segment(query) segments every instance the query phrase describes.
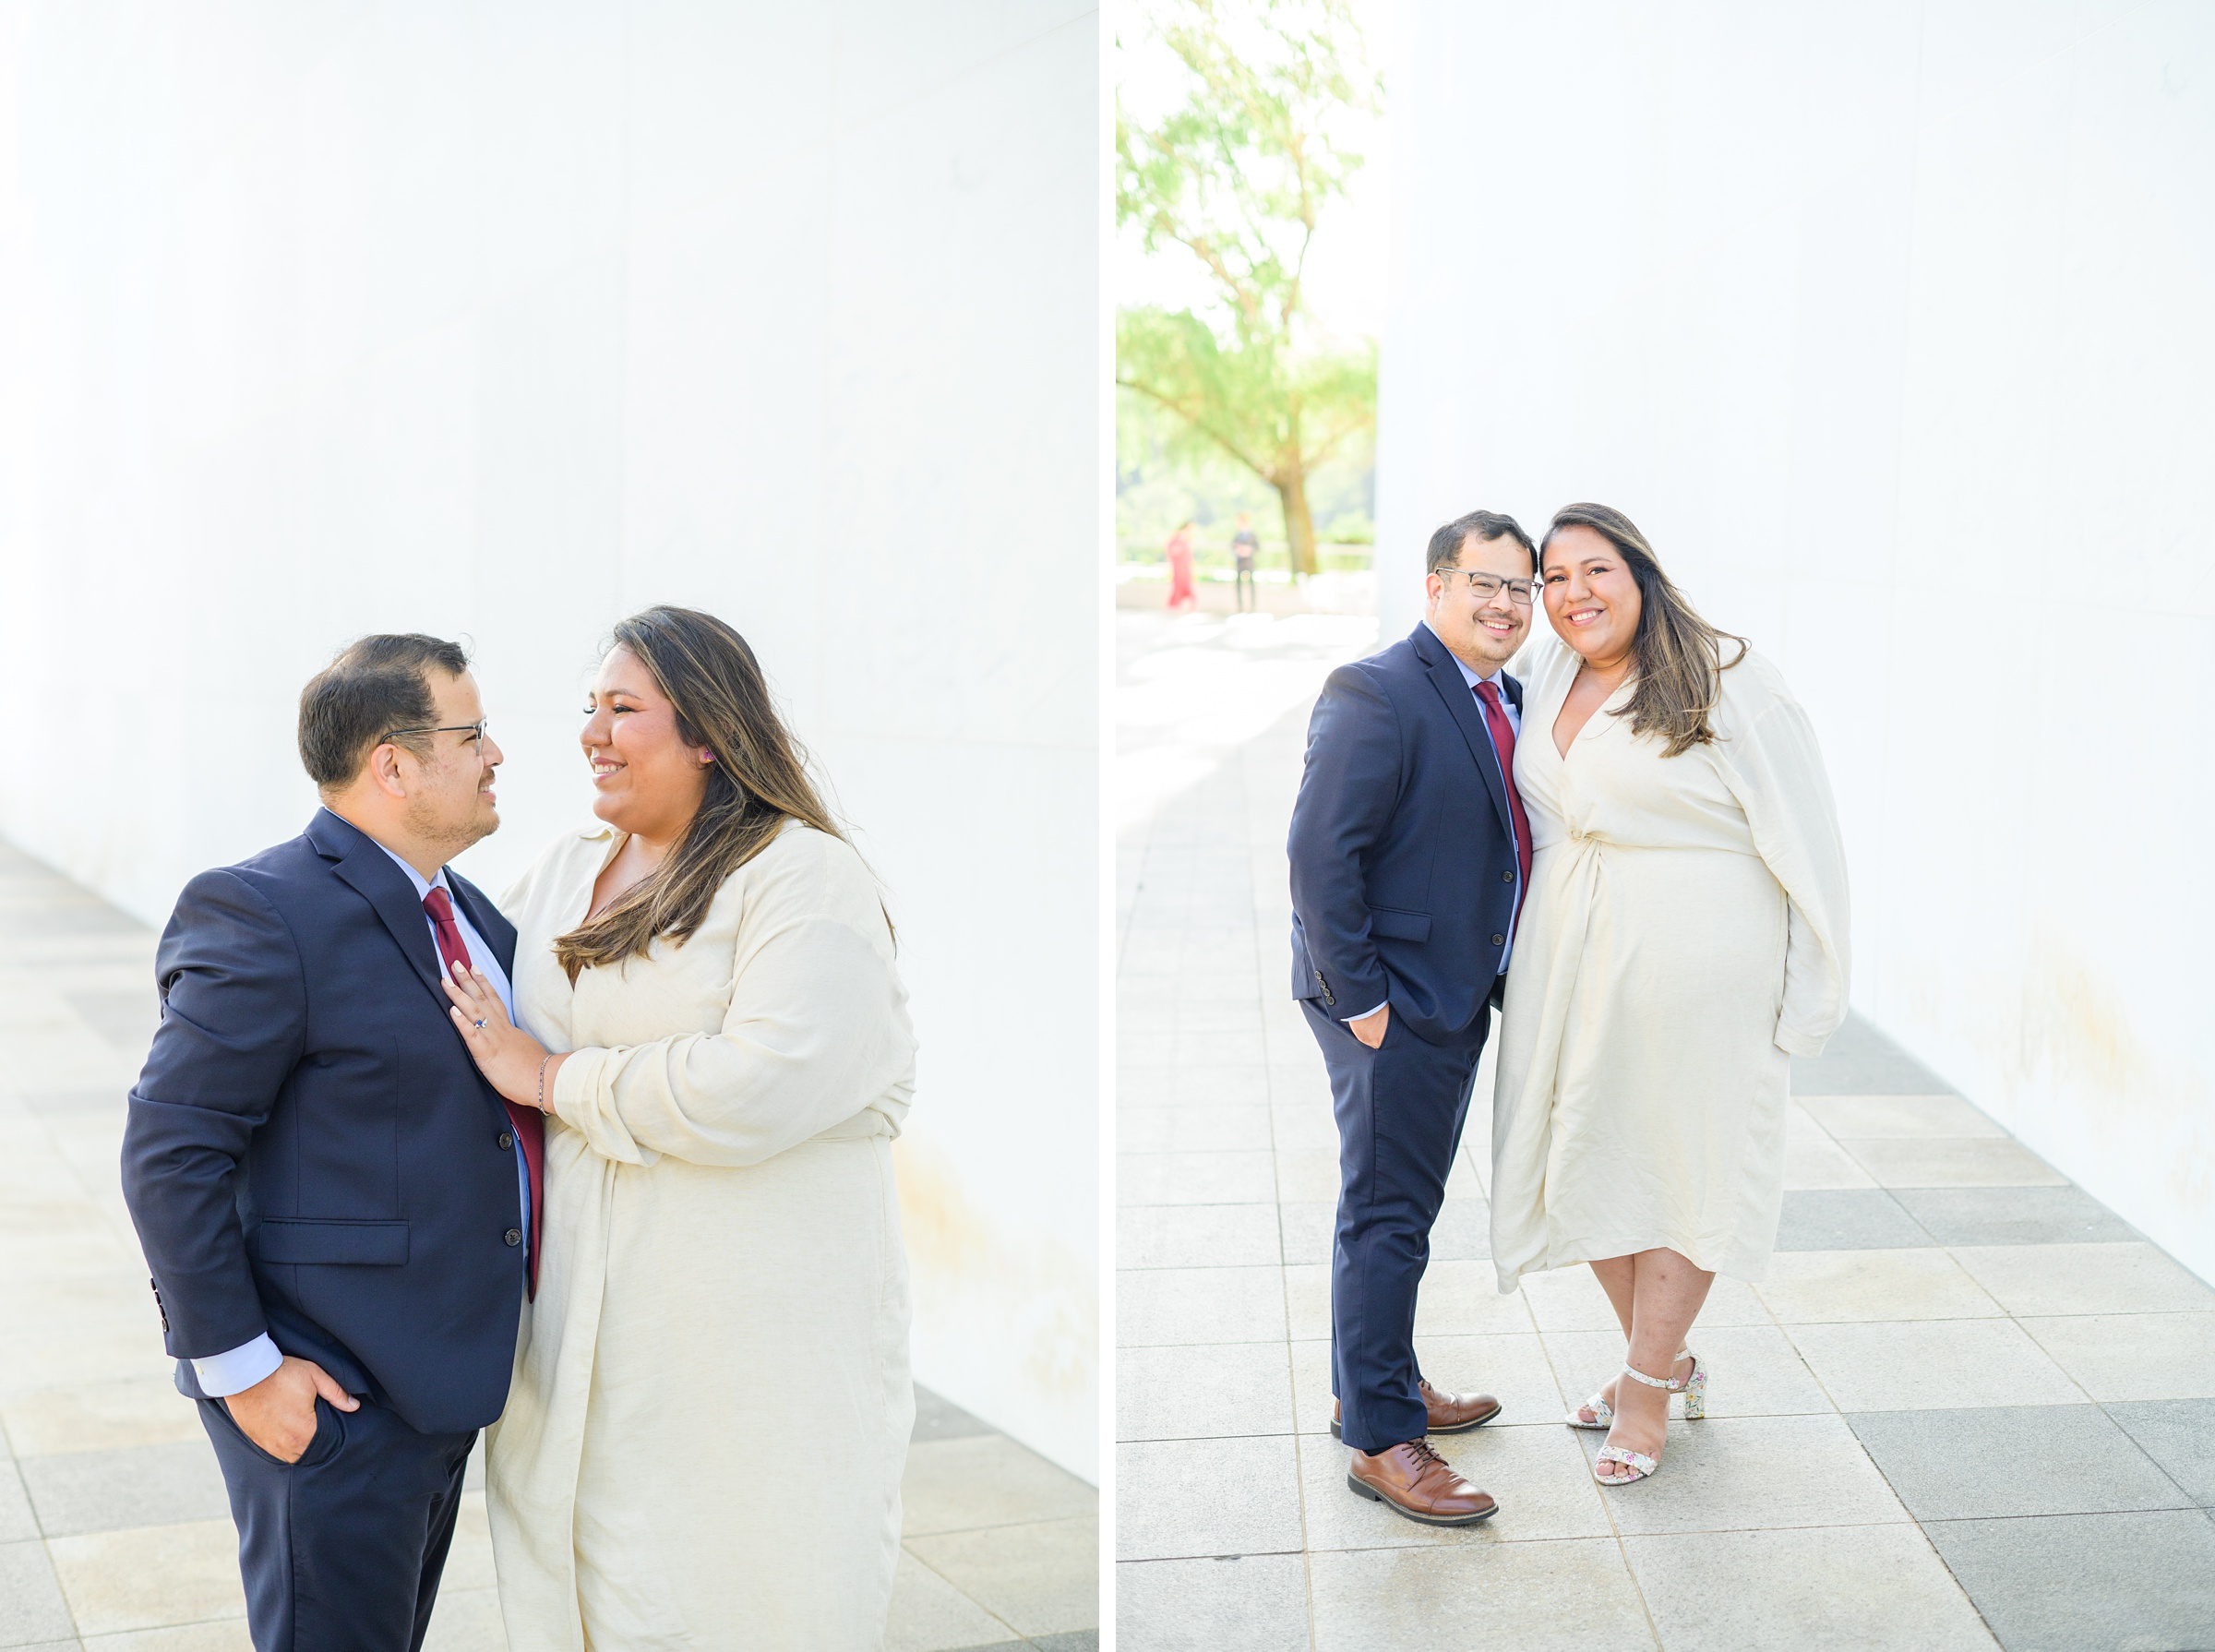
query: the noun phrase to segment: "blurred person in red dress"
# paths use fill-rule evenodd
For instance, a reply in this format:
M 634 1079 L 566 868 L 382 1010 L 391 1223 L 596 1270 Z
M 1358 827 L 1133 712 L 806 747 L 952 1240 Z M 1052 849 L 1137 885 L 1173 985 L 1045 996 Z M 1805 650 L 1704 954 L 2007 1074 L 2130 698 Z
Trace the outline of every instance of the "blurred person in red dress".
M 1182 606 L 1196 610 L 1197 600 L 1192 580 L 1192 531 L 1195 523 L 1188 519 L 1172 534 L 1165 545 L 1170 574 L 1170 587 L 1167 606 L 1173 613 Z

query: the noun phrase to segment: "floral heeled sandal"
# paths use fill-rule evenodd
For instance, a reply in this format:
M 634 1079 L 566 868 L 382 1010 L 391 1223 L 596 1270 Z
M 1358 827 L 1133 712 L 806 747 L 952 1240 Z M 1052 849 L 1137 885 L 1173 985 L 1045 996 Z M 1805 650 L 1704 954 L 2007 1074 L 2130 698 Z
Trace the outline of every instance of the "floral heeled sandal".
M 1624 1487 L 1654 1474 L 1659 1466 L 1659 1458 L 1624 1447 L 1605 1444 L 1596 1453 L 1594 1477 L 1600 1485 Z M 1684 1417 L 1690 1421 L 1704 1419 L 1706 1373 L 1694 1357 L 1693 1371 L 1681 1385 L 1666 1377 L 1657 1379 L 1624 1364 L 1622 1373 L 1646 1386 L 1685 1395 Z M 1601 1472 L 1603 1466 L 1614 1464 L 1631 1472 L 1611 1476 Z M 1678 1358 L 1689 1357 L 1688 1351 Z
M 1672 1381 L 1658 1384 L 1638 1373 L 1631 1373 L 1651 1385 L 1665 1386 L 1670 1392 L 1684 1394 L 1683 1418 L 1688 1420 L 1703 1419 L 1707 1373 L 1689 1349 L 1682 1350 L 1671 1362 L 1671 1371 L 1677 1361 L 1692 1359 L 1694 1370 L 1682 1383 Z M 1574 1429 L 1606 1431 L 1611 1428 L 1614 1415 L 1611 1407 L 1600 1393 L 1597 1393 L 1582 1406 L 1566 1413 L 1565 1424 Z M 1579 1415 L 1580 1410 L 1592 1412 L 1594 1419 L 1588 1421 Z

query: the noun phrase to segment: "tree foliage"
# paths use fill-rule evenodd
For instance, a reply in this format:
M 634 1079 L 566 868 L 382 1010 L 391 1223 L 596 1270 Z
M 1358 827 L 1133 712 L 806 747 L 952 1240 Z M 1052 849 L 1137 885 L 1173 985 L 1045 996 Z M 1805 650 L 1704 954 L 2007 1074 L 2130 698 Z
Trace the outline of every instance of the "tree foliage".
M 1130 305 L 1118 314 L 1118 384 L 1174 412 L 1193 448 L 1214 447 L 1251 470 L 1278 491 L 1297 570 L 1313 572 L 1313 531 L 1306 498 L 1306 476 L 1351 436 L 1374 425 L 1375 349 L 1334 347 L 1323 337 L 1307 307 L 1304 279 L 1322 209 L 1362 163 L 1339 138 L 1350 115 L 1374 114 L 1380 93 L 1346 0 L 1251 0 L 1235 7 L 1211 0 L 1170 0 L 1156 13 L 1155 34 L 1188 71 L 1186 100 L 1151 126 L 1131 118 L 1119 99 L 1117 131 L 1118 224 L 1136 232 L 1149 255 L 1182 248 L 1205 269 L 1217 300 L 1203 312 Z

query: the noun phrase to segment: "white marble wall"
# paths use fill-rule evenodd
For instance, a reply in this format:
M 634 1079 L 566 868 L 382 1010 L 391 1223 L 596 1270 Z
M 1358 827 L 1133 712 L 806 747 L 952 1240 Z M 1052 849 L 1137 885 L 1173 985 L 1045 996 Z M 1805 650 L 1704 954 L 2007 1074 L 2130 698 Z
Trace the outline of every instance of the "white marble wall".
M 1474 505 L 1512 510 L 1536 529 L 1564 501 L 1595 498 L 1627 510 L 1707 614 L 1775 654 L 1818 722 L 1844 812 L 1856 886 L 1856 1003 L 2026 1141 L 2203 1275 L 2215 1278 L 2215 1063 L 2211 1063 L 2215 644 L 2215 10 L 2185 0 L 1867 0 L 1858 5 L 1412 3 L 1395 93 L 1394 294 L 1383 356 L 1380 521 L 1386 634 L 1413 623 L 1422 543 L 1434 523 Z
M 918 1306 L 918 1377 L 1082 1474 L 1096 1475 L 1096 1028 L 1097 17 L 1077 0 L 956 0 L 956 4 L 393 3 L 173 6 L 21 1 L 0 7 L 0 650 L 18 705 L 16 760 L 0 766 L 0 832 L 155 922 L 185 877 L 297 832 L 315 802 L 293 751 L 297 688 L 347 637 L 377 628 L 468 635 L 502 745 L 505 829 L 463 863 L 495 889 L 590 805 L 574 736 L 579 690 L 611 620 L 655 600 L 708 606 L 750 638 L 891 892 L 923 1047 L 921 1083 L 901 1157 Z

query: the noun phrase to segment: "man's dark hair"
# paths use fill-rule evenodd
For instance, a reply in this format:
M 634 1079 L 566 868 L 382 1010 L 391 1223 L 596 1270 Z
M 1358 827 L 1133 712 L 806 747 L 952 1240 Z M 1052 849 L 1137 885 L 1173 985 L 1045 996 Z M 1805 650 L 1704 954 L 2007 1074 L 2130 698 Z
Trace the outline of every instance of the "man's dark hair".
M 304 767 L 320 790 L 329 791 L 351 784 L 383 736 L 397 730 L 427 727 L 437 720 L 427 672 L 432 668 L 458 676 L 469 668 L 469 658 L 461 644 L 421 634 L 377 634 L 352 642 L 304 687 L 299 708 L 298 744 Z M 433 748 L 430 736 L 407 734 L 394 742 L 426 759 Z
M 1455 565 L 1465 542 L 1472 536 L 1487 541 L 1509 538 L 1520 544 L 1531 557 L 1534 576 L 1539 563 L 1537 549 L 1531 539 L 1512 516 L 1479 509 L 1471 511 L 1438 528 L 1430 539 L 1426 563 L 1426 575 Z

